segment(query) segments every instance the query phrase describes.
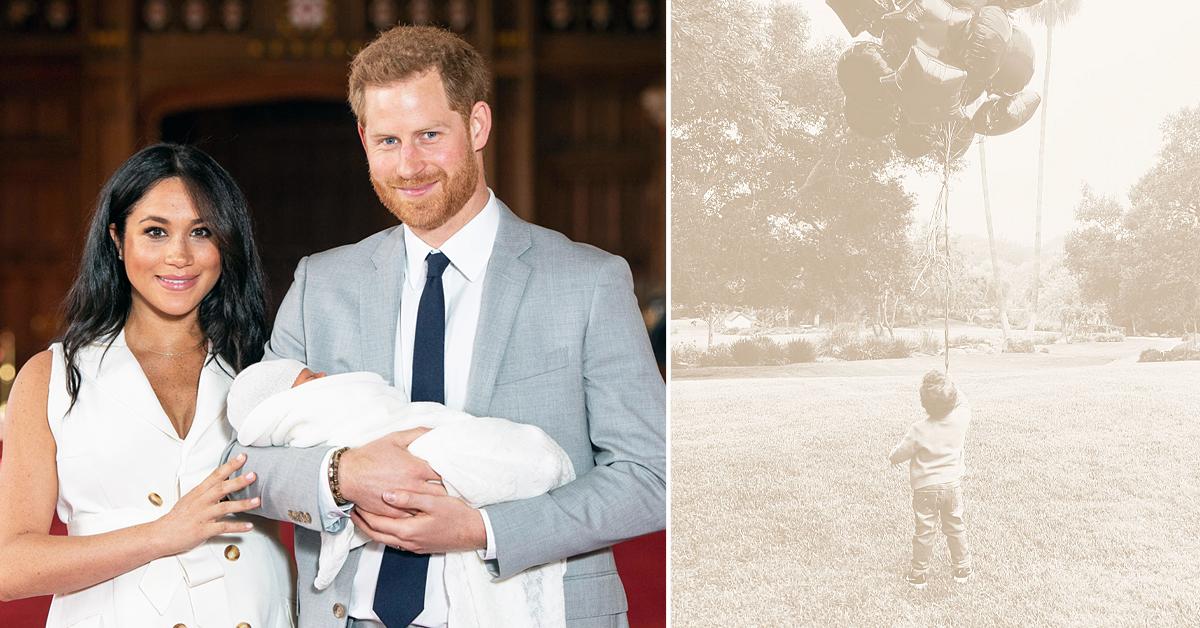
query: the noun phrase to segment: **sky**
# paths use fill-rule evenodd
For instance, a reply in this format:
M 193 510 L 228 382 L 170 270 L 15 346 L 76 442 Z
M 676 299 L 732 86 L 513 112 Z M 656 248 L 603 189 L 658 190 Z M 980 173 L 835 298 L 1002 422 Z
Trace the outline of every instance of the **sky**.
M 1126 202 L 1128 191 L 1155 162 L 1162 141 L 1161 124 L 1170 113 L 1200 103 L 1200 75 L 1192 64 L 1200 57 L 1200 2 L 1177 0 L 1145 0 L 1135 3 L 1113 0 L 1085 0 L 1079 13 L 1070 21 L 1055 28 L 1047 134 L 1047 155 L 1043 218 L 1043 243 L 1064 235 L 1072 229 L 1082 184 Z M 999 238 L 1032 246 L 1034 232 L 1040 111 L 1028 124 L 1009 134 L 987 139 L 988 176 L 994 227 Z M 951 231 L 986 236 L 978 149 L 973 147 L 952 183 L 950 213 Z M 850 36 L 824 0 L 792 0 L 803 6 L 811 18 L 813 39 L 834 38 L 849 43 Z M 906 185 L 918 198 L 918 223 L 926 224 L 936 201 L 941 179 L 928 175 L 908 178 Z M 1018 11 L 1017 23 L 1031 35 L 1037 52 L 1036 73 L 1028 88 L 1042 93 L 1046 55 L 1046 28 L 1033 24 Z

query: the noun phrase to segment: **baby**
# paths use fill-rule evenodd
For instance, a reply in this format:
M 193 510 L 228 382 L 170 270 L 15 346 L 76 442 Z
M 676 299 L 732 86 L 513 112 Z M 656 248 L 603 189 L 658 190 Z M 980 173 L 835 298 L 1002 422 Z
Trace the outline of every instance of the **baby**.
M 248 367 L 237 376 L 228 394 L 227 415 L 241 445 L 270 446 L 362 445 L 388 433 L 418 427 L 432 428 L 409 444 L 409 452 L 424 460 L 440 475 L 447 492 L 475 507 L 534 497 L 574 480 L 574 471 L 566 452 L 539 428 L 498 418 L 475 417 L 434 402 L 410 402 L 403 392 L 387 384 L 378 374 L 361 372 L 325 376 L 294 360 L 273 360 Z M 494 581 L 476 551 L 446 554 L 445 581 L 449 601 L 450 625 L 501 626 L 561 626 L 565 624 L 563 581 L 565 561 L 558 561 L 525 571 L 503 581 Z M 349 522 L 337 533 L 323 532 L 315 587 L 319 590 L 327 588 L 341 569 L 350 550 L 371 540 Z
M 939 520 L 950 550 L 954 582 L 965 583 L 972 574 L 970 554 L 966 539 L 961 482 L 965 469 L 964 448 L 966 433 L 971 420 L 971 410 L 965 398 L 946 375 L 936 369 L 925 374 L 920 390 L 920 399 L 928 417 L 912 424 L 905 435 L 890 454 L 890 460 L 893 465 L 908 461 L 915 524 L 911 570 L 905 580 L 916 589 L 925 589 L 928 569 Z

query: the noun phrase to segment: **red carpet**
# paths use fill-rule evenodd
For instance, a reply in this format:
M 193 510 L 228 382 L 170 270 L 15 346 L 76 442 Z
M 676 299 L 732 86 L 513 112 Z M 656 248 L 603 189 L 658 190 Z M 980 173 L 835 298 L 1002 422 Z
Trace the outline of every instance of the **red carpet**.
M 632 628 L 663 628 L 666 624 L 666 565 L 665 532 L 658 532 L 620 544 L 614 548 L 618 565 L 629 600 L 629 617 Z M 43 597 L 5 603 L 0 601 L 0 628 L 43 628 L 50 598 Z M 65 535 L 65 530 L 56 517 L 52 533 Z M 291 545 L 291 526 L 284 526 L 287 545 Z

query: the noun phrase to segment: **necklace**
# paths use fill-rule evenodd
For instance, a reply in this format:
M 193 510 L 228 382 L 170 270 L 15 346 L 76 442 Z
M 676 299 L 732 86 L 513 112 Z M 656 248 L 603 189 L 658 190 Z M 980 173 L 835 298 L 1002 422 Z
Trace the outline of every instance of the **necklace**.
M 202 341 L 202 342 L 192 348 L 177 352 L 162 352 L 147 348 L 140 348 L 139 351 L 144 351 L 166 357 L 177 357 L 191 353 L 201 348 L 206 343 Z

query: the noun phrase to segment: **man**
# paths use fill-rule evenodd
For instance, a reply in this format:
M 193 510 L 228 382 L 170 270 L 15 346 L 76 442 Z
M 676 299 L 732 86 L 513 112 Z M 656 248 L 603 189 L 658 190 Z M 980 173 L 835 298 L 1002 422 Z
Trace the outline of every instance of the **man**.
M 351 66 L 349 97 L 378 197 L 403 223 L 360 242 L 304 258 L 278 314 L 266 358 L 292 358 L 329 373 L 370 369 L 410 393 L 410 399 L 440 401 L 473 414 L 502 417 L 539 426 L 569 453 L 578 479 L 542 497 L 475 509 L 445 493 L 431 469 L 405 449 L 418 432 L 400 432 L 351 450 L 232 447 L 230 455 L 245 451 L 249 459 L 242 472 L 259 474 L 244 496 L 262 497 L 261 515 L 295 522 L 301 627 L 366 626 L 444 626 L 448 606 L 441 577 L 441 552 L 477 550 L 494 576 L 504 578 L 536 565 L 569 557 L 565 586 L 568 626 L 626 626 L 626 601 L 609 546 L 621 540 L 665 527 L 665 394 L 633 293 L 628 265 L 621 259 L 520 220 L 494 197 L 484 178 L 482 154 L 491 130 L 487 68 L 480 55 L 462 40 L 437 28 L 399 27 L 385 33 L 357 55 Z M 319 548 L 318 529 L 339 530 L 348 517 L 377 541 L 352 554 L 332 586 L 319 592 L 312 586 Z

